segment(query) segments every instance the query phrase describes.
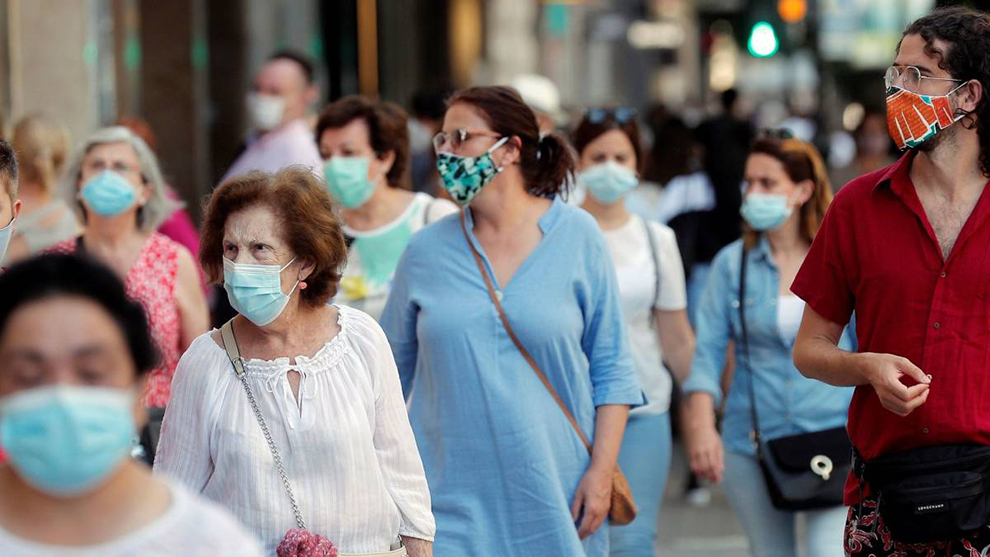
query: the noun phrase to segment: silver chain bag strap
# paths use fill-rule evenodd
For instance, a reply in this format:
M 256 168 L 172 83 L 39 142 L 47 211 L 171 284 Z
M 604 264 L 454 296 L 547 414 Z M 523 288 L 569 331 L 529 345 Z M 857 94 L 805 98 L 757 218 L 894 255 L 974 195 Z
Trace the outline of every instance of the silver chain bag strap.
M 259 408 L 252 390 L 247 380 L 243 365 L 243 360 L 240 355 L 233 329 L 231 319 L 221 327 L 221 334 L 225 350 L 235 370 L 237 376 L 246 391 L 247 397 L 272 454 L 279 476 L 290 501 L 298 528 L 307 530 L 288 478 L 281 458 L 269 429 Z

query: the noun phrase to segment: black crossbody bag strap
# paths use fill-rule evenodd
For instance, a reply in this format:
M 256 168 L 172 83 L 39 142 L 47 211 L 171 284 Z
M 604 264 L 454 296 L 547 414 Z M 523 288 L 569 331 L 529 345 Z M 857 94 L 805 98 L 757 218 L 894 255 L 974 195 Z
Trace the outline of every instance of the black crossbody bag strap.
M 742 247 L 740 267 L 739 296 L 739 310 L 741 340 L 743 357 L 750 372 L 750 377 L 748 393 L 750 399 L 752 424 L 751 437 L 756 446 L 758 458 L 761 458 L 762 446 L 761 442 L 762 436 L 759 426 L 758 410 L 756 404 L 754 383 L 756 378 L 756 373 L 750 359 L 748 333 L 745 315 L 747 276 L 748 250 L 744 243 Z

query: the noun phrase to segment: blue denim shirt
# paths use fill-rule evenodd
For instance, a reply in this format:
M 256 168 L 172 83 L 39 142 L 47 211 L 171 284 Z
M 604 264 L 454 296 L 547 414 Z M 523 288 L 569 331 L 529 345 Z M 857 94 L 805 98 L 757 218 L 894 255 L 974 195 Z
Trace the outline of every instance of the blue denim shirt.
M 750 435 L 752 424 L 749 388 L 756 368 L 755 397 L 763 439 L 767 439 L 843 426 L 846 422 L 847 412 L 853 389 L 835 387 L 803 377 L 792 363 L 792 345 L 781 338 L 777 320 L 780 274 L 772 257 L 768 240 L 764 236 L 747 257 L 746 316 L 749 340 L 749 360 L 745 358 L 742 350 L 739 308 L 740 300 L 739 287 L 742 239 L 723 248 L 713 260 L 710 276 L 700 303 L 697 320 L 697 345 L 690 376 L 683 387 L 684 392 L 711 392 L 718 407 L 723 395 L 720 381 L 729 342 L 735 341 L 735 370 L 725 407 L 722 425 L 722 438 L 726 450 L 751 455 L 756 453 Z M 847 327 L 838 346 L 847 351 L 855 351 L 855 342 Z

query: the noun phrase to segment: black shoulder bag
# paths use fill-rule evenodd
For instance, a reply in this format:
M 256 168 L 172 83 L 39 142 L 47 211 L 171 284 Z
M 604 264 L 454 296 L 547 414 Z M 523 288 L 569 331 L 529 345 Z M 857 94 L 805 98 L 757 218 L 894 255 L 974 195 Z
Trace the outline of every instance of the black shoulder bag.
M 743 245 L 740 271 L 739 306 L 742 352 L 750 371 L 749 397 L 751 406 L 752 426 L 751 437 L 756 446 L 757 456 L 773 505 L 777 509 L 793 511 L 826 508 L 842 505 L 844 484 L 852 465 L 852 447 L 845 427 L 840 427 L 767 440 L 763 439 L 759 424 L 754 385 L 757 373 L 749 356 L 749 346 L 745 314 L 747 262 L 748 251 Z

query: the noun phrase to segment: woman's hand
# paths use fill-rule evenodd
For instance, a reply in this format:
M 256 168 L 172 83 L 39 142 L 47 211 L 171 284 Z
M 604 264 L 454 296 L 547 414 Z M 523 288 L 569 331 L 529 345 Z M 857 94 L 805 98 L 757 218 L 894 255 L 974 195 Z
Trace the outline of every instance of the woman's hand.
M 691 469 L 698 477 L 716 483 L 720 483 L 724 472 L 724 451 L 720 435 L 714 427 L 699 428 L 687 436 L 687 450 Z
M 577 533 L 581 539 L 586 538 L 594 533 L 604 522 L 608 515 L 610 509 L 612 486 L 614 470 L 606 470 L 593 467 L 588 469 L 577 488 L 571 510 L 575 523 L 581 518 Z
M 682 407 L 683 429 L 690 466 L 693 472 L 699 477 L 715 483 L 720 483 L 724 472 L 724 451 L 721 439 L 716 427 L 713 397 L 709 392 L 690 392 Z
M 417 538 L 401 536 L 402 541 L 409 557 L 433 557 L 432 542 Z

